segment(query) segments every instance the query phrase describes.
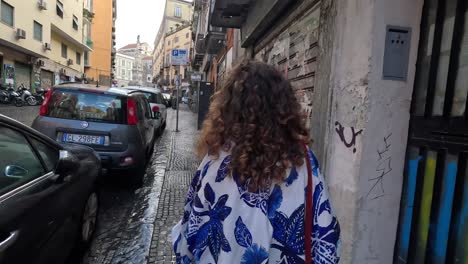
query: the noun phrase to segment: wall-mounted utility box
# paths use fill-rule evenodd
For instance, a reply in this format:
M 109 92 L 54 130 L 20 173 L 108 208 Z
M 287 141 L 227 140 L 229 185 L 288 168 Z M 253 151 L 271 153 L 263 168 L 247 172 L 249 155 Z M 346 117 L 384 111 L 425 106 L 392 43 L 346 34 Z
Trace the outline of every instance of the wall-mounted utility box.
M 409 58 L 410 47 L 411 43 L 411 28 L 404 27 L 392 26 L 388 25 L 386 29 L 385 51 L 384 53 L 383 76 L 383 80 L 391 80 L 406 81 L 407 77 Z

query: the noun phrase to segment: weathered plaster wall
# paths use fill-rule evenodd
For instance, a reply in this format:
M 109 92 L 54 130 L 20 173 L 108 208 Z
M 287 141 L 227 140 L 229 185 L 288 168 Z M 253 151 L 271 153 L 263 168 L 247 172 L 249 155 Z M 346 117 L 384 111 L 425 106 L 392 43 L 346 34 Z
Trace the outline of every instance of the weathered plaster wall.
M 359 183 L 359 203 L 361 207 L 359 211 L 356 238 L 358 242 L 353 257 L 355 263 L 392 263 L 394 247 L 397 229 L 403 179 L 403 172 L 409 123 L 409 113 L 415 74 L 423 0 L 395 0 L 391 1 L 377 0 L 375 3 L 372 54 L 370 65 L 371 69 L 369 77 L 369 112 L 363 147 Z M 407 82 L 382 80 L 383 63 L 385 42 L 385 30 L 387 25 L 403 26 L 412 28 L 412 34 L 408 74 Z
M 350 0 L 336 2 L 336 17 L 334 25 L 333 50 L 330 72 L 329 98 L 331 98 L 328 110 L 331 114 L 329 120 L 325 117 L 328 127 L 326 151 L 327 163 L 325 169 L 333 203 L 342 227 L 342 263 L 392 263 L 394 246 L 397 228 L 408 126 L 410 101 L 414 78 L 422 0 L 409 1 L 401 0 L 388 1 L 384 0 Z M 389 81 L 382 80 L 385 32 L 387 24 L 412 27 L 413 33 L 407 82 Z

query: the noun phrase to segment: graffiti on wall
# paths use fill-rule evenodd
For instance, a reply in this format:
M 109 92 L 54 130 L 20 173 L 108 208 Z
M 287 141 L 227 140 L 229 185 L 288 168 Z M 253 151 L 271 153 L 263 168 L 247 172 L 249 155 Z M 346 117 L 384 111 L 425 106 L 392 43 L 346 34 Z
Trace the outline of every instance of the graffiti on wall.
M 384 178 L 389 175 L 392 170 L 391 140 L 392 133 L 388 133 L 383 139 L 379 147 L 378 146 L 376 151 L 377 155 L 376 174 L 368 180 L 372 185 L 366 196 L 368 199 L 373 200 L 378 199 L 384 196 L 385 194 Z
M 335 121 L 335 130 L 343 144 L 348 148 L 352 148 L 354 154 L 356 151 L 356 141 L 357 137 L 364 131 L 362 129 L 355 131 L 357 130 L 353 127 L 345 128 L 342 124 L 337 121 L 336 123 Z M 351 135 L 348 139 L 345 134 L 349 129 Z

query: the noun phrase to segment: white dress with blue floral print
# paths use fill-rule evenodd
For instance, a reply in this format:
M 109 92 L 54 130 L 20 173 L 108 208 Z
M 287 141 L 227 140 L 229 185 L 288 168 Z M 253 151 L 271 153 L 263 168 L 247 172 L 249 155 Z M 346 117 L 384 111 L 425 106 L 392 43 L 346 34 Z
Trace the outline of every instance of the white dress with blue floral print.
M 172 230 L 173 244 L 178 263 L 230 263 L 253 264 L 267 263 L 271 264 L 282 263 L 287 264 L 304 263 L 304 233 L 305 199 L 308 173 L 306 164 L 288 170 L 286 180 L 279 184 L 272 183 L 266 189 L 255 193 L 249 192 L 244 184 L 239 184 L 236 178 L 228 175 L 228 166 L 230 162 L 230 154 L 223 151 L 218 159 L 205 157 L 195 175 L 189 188 L 185 205 L 183 218 Z M 329 195 L 314 154 L 310 150 L 309 157 L 312 165 L 313 185 L 312 259 L 314 264 L 339 263 L 340 228 L 329 202 Z

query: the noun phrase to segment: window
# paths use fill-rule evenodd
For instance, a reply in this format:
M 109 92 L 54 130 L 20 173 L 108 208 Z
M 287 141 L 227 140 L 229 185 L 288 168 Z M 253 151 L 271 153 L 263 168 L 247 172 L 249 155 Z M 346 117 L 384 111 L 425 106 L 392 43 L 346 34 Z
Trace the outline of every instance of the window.
M 121 73 L 123 74 L 121 75 L 125 77 L 126 76 L 126 72 L 125 69 L 122 69 Z
M 174 12 L 174 16 L 177 17 L 181 17 L 182 15 L 182 11 L 180 6 L 176 6 Z
M 35 21 L 34 22 L 34 36 L 33 36 L 35 40 L 41 41 L 42 43 L 42 37 L 43 31 L 42 31 L 43 29 L 41 24 Z
M 168 45 L 170 45 L 170 41 L 168 41 Z
M 59 17 L 63 18 L 64 10 L 63 3 L 57 0 L 56 8 L 56 12 Z
M 76 61 L 77 65 L 81 65 L 81 54 L 77 52 L 76 55 Z
M 174 43 L 178 43 L 179 39 L 179 37 L 175 37 L 174 42 Z
M 8 25 L 12 27 L 14 26 L 14 7 L 10 5 L 3 1 L 1 1 L 1 21 Z
M 59 158 L 59 154 L 57 150 L 35 139 L 31 139 L 32 146 L 36 148 L 36 149 L 39 153 L 40 156 L 44 162 L 45 163 L 47 172 L 49 172 L 53 171 L 56 166 L 57 163 Z
M 45 173 L 44 169 L 29 143 L 23 135 L 15 130 L 6 127 L 0 126 L 0 152 L 0 171 L 3 179 L 0 182 L 0 195 L 12 190 L 32 180 L 41 176 Z
M 73 16 L 73 25 L 72 25 L 75 30 L 78 30 L 79 25 L 78 22 L 78 18 L 75 16 Z
M 99 94 L 75 90 L 59 89 L 55 89 L 50 97 L 49 104 L 47 107 L 47 111 L 46 116 L 65 119 L 76 120 L 85 120 L 94 122 L 109 123 L 116 123 L 121 124 L 125 122 L 125 111 L 122 107 L 124 98 L 115 95 Z
M 189 35 L 191 34 L 187 33 L 186 34 L 186 38 L 189 38 Z
M 61 46 L 61 56 L 64 58 L 68 58 L 67 53 L 67 47 L 66 45 L 62 43 Z
M 164 104 L 164 100 L 161 94 L 158 93 L 156 96 L 157 104 Z

